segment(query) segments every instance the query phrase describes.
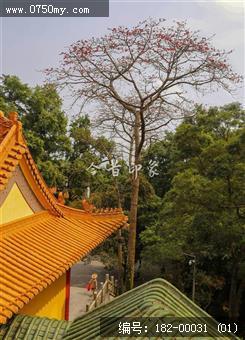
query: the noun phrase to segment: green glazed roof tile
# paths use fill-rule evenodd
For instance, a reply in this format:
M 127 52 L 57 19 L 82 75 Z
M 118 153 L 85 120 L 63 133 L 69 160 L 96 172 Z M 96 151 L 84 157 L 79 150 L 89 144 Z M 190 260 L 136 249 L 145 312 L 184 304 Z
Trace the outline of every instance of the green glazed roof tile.
M 184 317 L 186 322 L 188 318 L 193 324 L 193 318 L 201 318 L 207 325 L 207 336 L 203 337 L 192 337 L 192 339 L 221 339 L 221 337 L 217 330 L 217 323 L 214 319 L 168 282 L 162 279 L 154 279 L 119 296 L 110 302 L 106 303 L 78 318 L 72 322 L 68 330 L 63 337 L 64 340 L 88 340 L 101 339 L 101 336 L 106 336 L 107 332 L 116 328 L 117 322 L 116 318 L 125 317 L 146 317 L 144 318 L 156 317 L 167 318 L 173 320 Z M 104 329 L 100 329 L 100 322 L 102 317 L 108 318 L 103 324 Z M 222 339 L 237 339 L 228 333 L 226 337 L 223 333 Z M 123 337 L 114 337 L 110 336 L 105 339 L 123 339 Z M 168 336 L 168 339 L 177 339 L 174 337 Z M 135 337 L 133 338 L 144 339 L 141 337 Z M 152 339 L 157 337 L 151 337 Z M 147 339 L 150 337 L 145 337 Z M 164 339 L 164 337 L 159 338 Z
M 61 340 L 64 334 L 68 328 L 70 324 L 69 322 L 62 320 L 58 320 L 39 317 L 35 317 L 23 315 L 17 315 L 11 319 L 10 319 L 8 323 L 0 327 L 0 340 L 46 340 L 50 339 Z

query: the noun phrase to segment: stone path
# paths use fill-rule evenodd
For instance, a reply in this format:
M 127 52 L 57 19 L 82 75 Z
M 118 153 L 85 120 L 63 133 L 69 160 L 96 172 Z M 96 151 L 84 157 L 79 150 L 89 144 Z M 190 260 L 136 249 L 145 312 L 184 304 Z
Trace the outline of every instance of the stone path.
M 71 270 L 71 277 L 70 300 L 70 311 L 69 320 L 73 320 L 77 317 L 83 315 L 86 311 L 86 305 L 92 301 L 92 296 L 91 292 L 87 292 L 86 285 L 89 281 L 93 272 L 96 272 L 98 275 L 98 286 L 100 289 L 100 282 L 104 282 L 105 278 L 106 270 L 105 272 L 104 266 L 101 262 L 96 260 L 92 260 L 90 264 L 85 264 L 81 261 L 74 265 Z

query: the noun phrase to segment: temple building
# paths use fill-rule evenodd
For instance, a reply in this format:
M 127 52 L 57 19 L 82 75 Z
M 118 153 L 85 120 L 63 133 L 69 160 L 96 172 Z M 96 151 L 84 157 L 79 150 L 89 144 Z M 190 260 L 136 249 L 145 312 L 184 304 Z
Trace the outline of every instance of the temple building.
M 91 251 L 117 229 L 124 226 L 127 220 L 120 209 L 108 210 L 96 210 L 87 203 L 86 210 L 73 209 L 62 204 L 62 198 L 57 200 L 45 183 L 30 153 L 22 132 L 22 127 L 15 112 L 10 113 L 7 119 L 1 111 L 0 116 L 0 265 L 0 323 L 4 324 L 15 314 L 55 318 L 60 320 L 68 318 L 69 311 L 70 267 Z

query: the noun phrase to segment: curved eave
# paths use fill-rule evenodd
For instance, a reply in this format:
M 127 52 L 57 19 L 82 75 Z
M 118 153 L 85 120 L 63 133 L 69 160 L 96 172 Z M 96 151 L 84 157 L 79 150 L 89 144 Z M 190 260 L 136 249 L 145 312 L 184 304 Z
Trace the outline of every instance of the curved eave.
M 0 148 L 0 191 L 5 189 L 17 166 L 20 165 L 20 167 L 31 188 L 39 201 L 44 208 L 51 211 L 57 215 L 62 216 L 62 211 L 58 208 L 56 199 L 50 192 L 32 157 L 22 133 L 21 123 L 18 122 L 14 123 L 4 117 L 0 117 L 0 135 L 1 139 Z

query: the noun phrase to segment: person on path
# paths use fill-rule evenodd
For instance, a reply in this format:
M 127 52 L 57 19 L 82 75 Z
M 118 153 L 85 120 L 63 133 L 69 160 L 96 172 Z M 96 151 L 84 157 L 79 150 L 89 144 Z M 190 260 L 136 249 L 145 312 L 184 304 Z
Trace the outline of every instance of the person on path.
M 95 299 L 98 285 L 97 281 L 97 277 L 98 277 L 97 273 L 93 273 L 91 276 L 91 278 L 88 284 L 88 290 L 91 290 L 93 295 L 94 300 Z

